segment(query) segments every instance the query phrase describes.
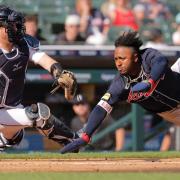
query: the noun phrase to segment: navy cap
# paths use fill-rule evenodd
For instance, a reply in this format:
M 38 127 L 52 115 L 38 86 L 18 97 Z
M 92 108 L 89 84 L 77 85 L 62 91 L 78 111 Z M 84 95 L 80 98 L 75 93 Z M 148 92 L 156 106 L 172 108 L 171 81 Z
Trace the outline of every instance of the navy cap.
M 72 101 L 72 104 L 84 104 L 88 103 L 86 98 L 81 94 L 77 94 Z

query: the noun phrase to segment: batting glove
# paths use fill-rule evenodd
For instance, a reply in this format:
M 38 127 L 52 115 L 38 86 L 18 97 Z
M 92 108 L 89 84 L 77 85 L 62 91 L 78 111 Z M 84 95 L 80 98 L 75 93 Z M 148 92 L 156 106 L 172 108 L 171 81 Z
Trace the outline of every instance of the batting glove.
M 62 148 L 60 152 L 62 153 L 60 154 L 64 154 L 70 152 L 68 153 L 81 149 L 79 148 L 88 144 L 90 140 L 90 137 L 85 133 L 83 133 L 81 138 L 76 139 L 71 143 L 67 144 L 66 146 Z
M 147 80 L 146 80 L 138 83 L 131 88 L 131 90 L 133 93 L 140 92 L 147 92 L 152 88 L 155 86 L 155 82 L 151 79 Z

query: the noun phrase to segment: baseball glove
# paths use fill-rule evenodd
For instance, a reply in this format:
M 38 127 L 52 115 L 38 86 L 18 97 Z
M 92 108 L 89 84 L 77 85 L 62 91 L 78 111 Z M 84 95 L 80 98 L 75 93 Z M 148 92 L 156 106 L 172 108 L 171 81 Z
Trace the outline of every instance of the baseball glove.
M 53 83 L 56 87 L 51 91 L 52 94 L 60 88 L 60 87 L 64 89 L 65 97 L 67 100 L 71 100 L 73 99 L 76 92 L 77 86 L 77 82 L 75 77 L 73 73 L 69 71 L 65 70 L 64 69 L 58 77 L 57 76 L 55 82 Z

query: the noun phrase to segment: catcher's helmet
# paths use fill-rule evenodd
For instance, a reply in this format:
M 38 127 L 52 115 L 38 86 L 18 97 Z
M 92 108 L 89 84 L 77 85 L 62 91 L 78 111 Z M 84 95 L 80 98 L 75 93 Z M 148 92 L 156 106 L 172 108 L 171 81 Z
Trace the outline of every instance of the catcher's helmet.
M 24 21 L 24 16 L 20 13 L 14 10 L 13 10 L 6 6 L 0 6 L 0 27 L 5 27 L 8 34 L 8 37 L 9 41 L 15 44 L 17 44 L 19 41 L 23 36 L 25 32 Z

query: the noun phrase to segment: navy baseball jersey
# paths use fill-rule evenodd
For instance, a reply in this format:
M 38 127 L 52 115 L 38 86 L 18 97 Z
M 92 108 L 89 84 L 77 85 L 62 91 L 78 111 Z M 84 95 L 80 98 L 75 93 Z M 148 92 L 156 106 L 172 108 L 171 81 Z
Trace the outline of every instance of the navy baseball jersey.
M 122 101 L 126 101 L 130 103 L 136 103 L 140 105 L 144 108 L 152 112 L 159 114 L 165 112 L 170 112 L 168 111 L 174 109 L 179 106 L 180 100 L 180 85 L 179 87 L 180 79 L 180 73 L 172 71 L 168 66 L 168 60 L 158 51 L 154 49 L 149 48 L 139 51 L 139 59 L 141 66 L 141 71 L 136 79 L 132 79 L 128 76 L 124 76 L 118 73 L 110 85 L 107 91 L 96 106 L 95 106 L 90 115 L 88 119 L 88 122 L 86 127 L 85 132 L 90 137 L 101 123 L 108 113 L 110 113 L 113 107 L 117 102 Z M 131 89 L 135 84 L 144 80 L 149 80 L 147 79 L 152 78 L 156 82 L 154 87 L 148 92 L 132 92 Z M 175 115 L 173 114 L 170 118 L 162 114 L 160 116 L 167 118 L 173 122 L 177 121 L 178 118 L 174 119 Z
M 115 77 L 106 93 L 102 98 L 102 100 L 106 101 L 110 106 L 114 106 L 118 101 L 123 101 L 125 100 L 130 103 L 136 103 L 140 105 L 146 109 L 153 112 L 158 113 L 170 110 L 176 107 L 180 102 L 180 85 L 179 87 L 180 79 L 180 74 L 171 70 L 168 66 L 168 60 L 158 51 L 154 49 L 148 48 L 147 49 L 141 50 L 139 54 L 139 59 L 141 62 L 141 72 L 137 78 L 133 79 L 127 76 L 122 76 L 119 72 Z M 140 92 L 138 93 L 131 93 L 131 87 L 137 83 L 147 79 L 152 78 L 157 81 L 157 85 L 155 89 L 149 94 Z
M 39 41 L 36 39 L 28 35 L 25 35 L 25 36 L 17 46 L 13 48 L 14 49 L 10 52 L 6 52 L 5 50 L 1 49 L 0 50 L 0 107 L 11 106 L 15 106 L 21 103 L 22 98 L 23 94 L 25 79 L 25 75 L 27 67 L 28 61 L 30 59 L 32 59 L 32 55 L 34 55 L 39 49 Z

